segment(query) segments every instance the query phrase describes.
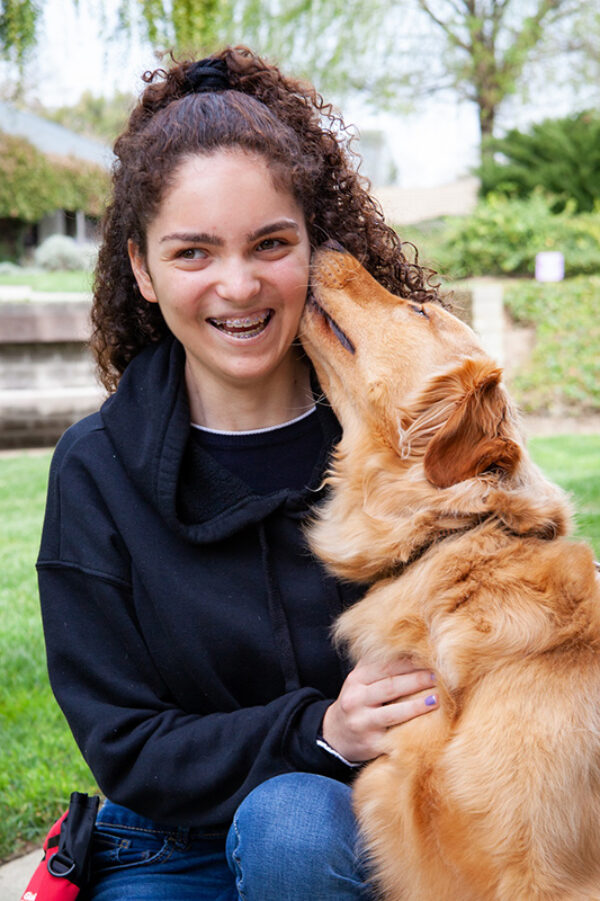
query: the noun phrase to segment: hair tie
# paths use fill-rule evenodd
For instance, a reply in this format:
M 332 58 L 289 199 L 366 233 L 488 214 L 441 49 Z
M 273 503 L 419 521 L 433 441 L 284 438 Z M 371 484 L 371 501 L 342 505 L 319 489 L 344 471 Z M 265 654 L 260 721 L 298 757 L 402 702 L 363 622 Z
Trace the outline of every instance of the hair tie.
M 193 64 L 188 70 L 186 74 L 186 87 L 189 92 L 194 93 L 210 92 L 227 90 L 231 87 L 229 79 L 229 71 L 227 65 L 224 60 L 218 59 L 207 58 Z

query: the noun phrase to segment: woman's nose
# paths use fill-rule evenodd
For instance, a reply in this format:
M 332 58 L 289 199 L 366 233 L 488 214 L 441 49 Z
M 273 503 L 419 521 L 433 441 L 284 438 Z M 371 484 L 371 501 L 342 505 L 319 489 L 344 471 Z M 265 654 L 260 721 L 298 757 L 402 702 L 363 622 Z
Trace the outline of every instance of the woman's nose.
M 216 292 L 222 299 L 237 303 L 244 303 L 256 296 L 260 290 L 260 280 L 253 265 L 238 260 L 224 263 L 220 269 L 216 286 Z

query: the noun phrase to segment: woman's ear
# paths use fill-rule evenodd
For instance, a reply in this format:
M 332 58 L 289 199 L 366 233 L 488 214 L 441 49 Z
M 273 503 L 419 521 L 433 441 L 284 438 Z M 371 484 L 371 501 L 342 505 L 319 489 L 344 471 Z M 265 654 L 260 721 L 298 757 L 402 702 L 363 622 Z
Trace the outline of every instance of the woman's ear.
M 150 275 L 148 271 L 145 258 L 138 247 L 131 238 L 127 243 L 128 254 L 131 266 L 141 295 L 149 302 L 157 303 L 157 298 Z

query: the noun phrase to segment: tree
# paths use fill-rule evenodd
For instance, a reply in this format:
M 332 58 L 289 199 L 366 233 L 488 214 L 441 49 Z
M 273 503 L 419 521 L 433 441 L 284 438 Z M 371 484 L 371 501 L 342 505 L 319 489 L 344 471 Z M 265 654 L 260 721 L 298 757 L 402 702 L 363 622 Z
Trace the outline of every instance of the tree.
M 600 116 L 590 111 L 556 119 L 546 119 L 524 132 L 517 129 L 511 129 L 501 138 L 491 139 L 488 157 L 483 161 L 478 173 L 481 181 L 481 191 L 484 196 L 492 193 L 514 198 L 525 198 L 542 190 L 553 197 L 553 210 L 558 211 L 572 205 L 576 212 L 592 212 L 600 200 Z
M 600 79 L 600 10 L 585 0 L 368 0 L 234 0 L 119 0 L 119 27 L 121 31 L 140 31 L 156 49 L 174 48 L 177 53 L 207 53 L 227 43 L 247 43 L 293 72 L 311 79 L 321 91 L 341 102 L 351 95 L 378 109 L 403 109 L 439 92 L 475 104 L 482 138 L 494 134 L 499 112 L 506 99 L 530 85 L 533 73 L 545 65 L 544 90 L 560 86 L 565 74 L 556 64 L 559 59 L 569 59 L 568 79 L 578 77 L 589 84 Z M 35 10 L 35 0 L 1 0 L 3 10 Z M 30 28 L 21 31 L 30 43 L 34 38 L 30 19 Z M 12 37 L 4 46 L 20 46 Z M 87 0 L 71 0 L 84 8 Z
M 451 91 L 476 105 L 482 139 L 493 134 L 499 108 L 506 98 L 516 93 L 530 64 L 543 62 L 543 50 L 554 62 L 556 51 L 595 58 L 598 42 L 589 43 L 591 17 L 595 17 L 595 35 L 599 34 L 598 17 L 583 0 L 373 0 L 368 4 L 358 0 L 177 0 L 122 0 L 123 17 L 131 26 L 137 9 L 151 43 L 208 51 L 242 36 L 258 48 L 310 77 L 322 88 L 338 93 L 360 92 L 374 104 L 385 109 L 406 101 L 408 95 L 419 96 Z
M 129 27 L 141 20 L 152 45 L 173 46 L 181 50 L 209 51 L 219 44 L 233 21 L 234 3 L 230 0 L 174 0 L 166 3 L 162 0 L 122 0 L 120 8 L 121 23 Z
M 506 0 L 417 0 L 419 7 L 442 36 L 445 46 L 445 63 L 455 88 L 462 97 L 476 104 L 482 140 L 493 135 L 497 111 L 504 98 L 516 92 L 519 80 L 532 53 L 540 44 L 546 27 L 551 26 L 573 6 L 569 0 L 537 0 L 531 3 Z
M 89 91 L 84 91 L 77 102 L 73 105 L 50 110 L 39 104 L 32 105 L 31 109 L 39 115 L 56 122 L 73 131 L 91 138 L 112 143 L 125 125 L 129 114 L 135 103 L 135 97 L 131 94 L 124 92 L 118 92 L 109 98 L 94 95 Z
M 27 54 L 35 45 L 37 34 L 37 29 L 40 13 L 40 7 L 32 0 L 0 0 L 0 57 L 15 63 L 21 71 Z

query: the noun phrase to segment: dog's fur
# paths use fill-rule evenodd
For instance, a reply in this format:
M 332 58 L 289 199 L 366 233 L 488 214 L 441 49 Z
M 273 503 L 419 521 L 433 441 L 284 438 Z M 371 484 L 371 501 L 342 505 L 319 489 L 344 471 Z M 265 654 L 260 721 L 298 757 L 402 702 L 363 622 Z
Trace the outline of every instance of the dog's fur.
M 330 474 L 331 494 L 310 530 L 312 547 L 339 577 L 373 584 L 365 598 L 342 615 L 335 630 L 354 660 L 367 657 L 383 663 L 405 656 L 437 673 L 440 709 L 388 730 L 384 753 L 365 767 L 356 781 L 355 803 L 378 884 L 389 901 L 569 901 L 600 896 L 600 593 L 591 550 L 584 544 L 565 539 L 572 517 L 564 494 L 542 476 L 527 454 L 499 369 L 483 352 L 473 331 L 437 304 L 418 305 L 387 293 L 350 255 L 322 248 L 314 258 L 313 295 L 301 323 L 301 339 L 344 430 Z M 354 347 L 339 342 L 339 327 Z

